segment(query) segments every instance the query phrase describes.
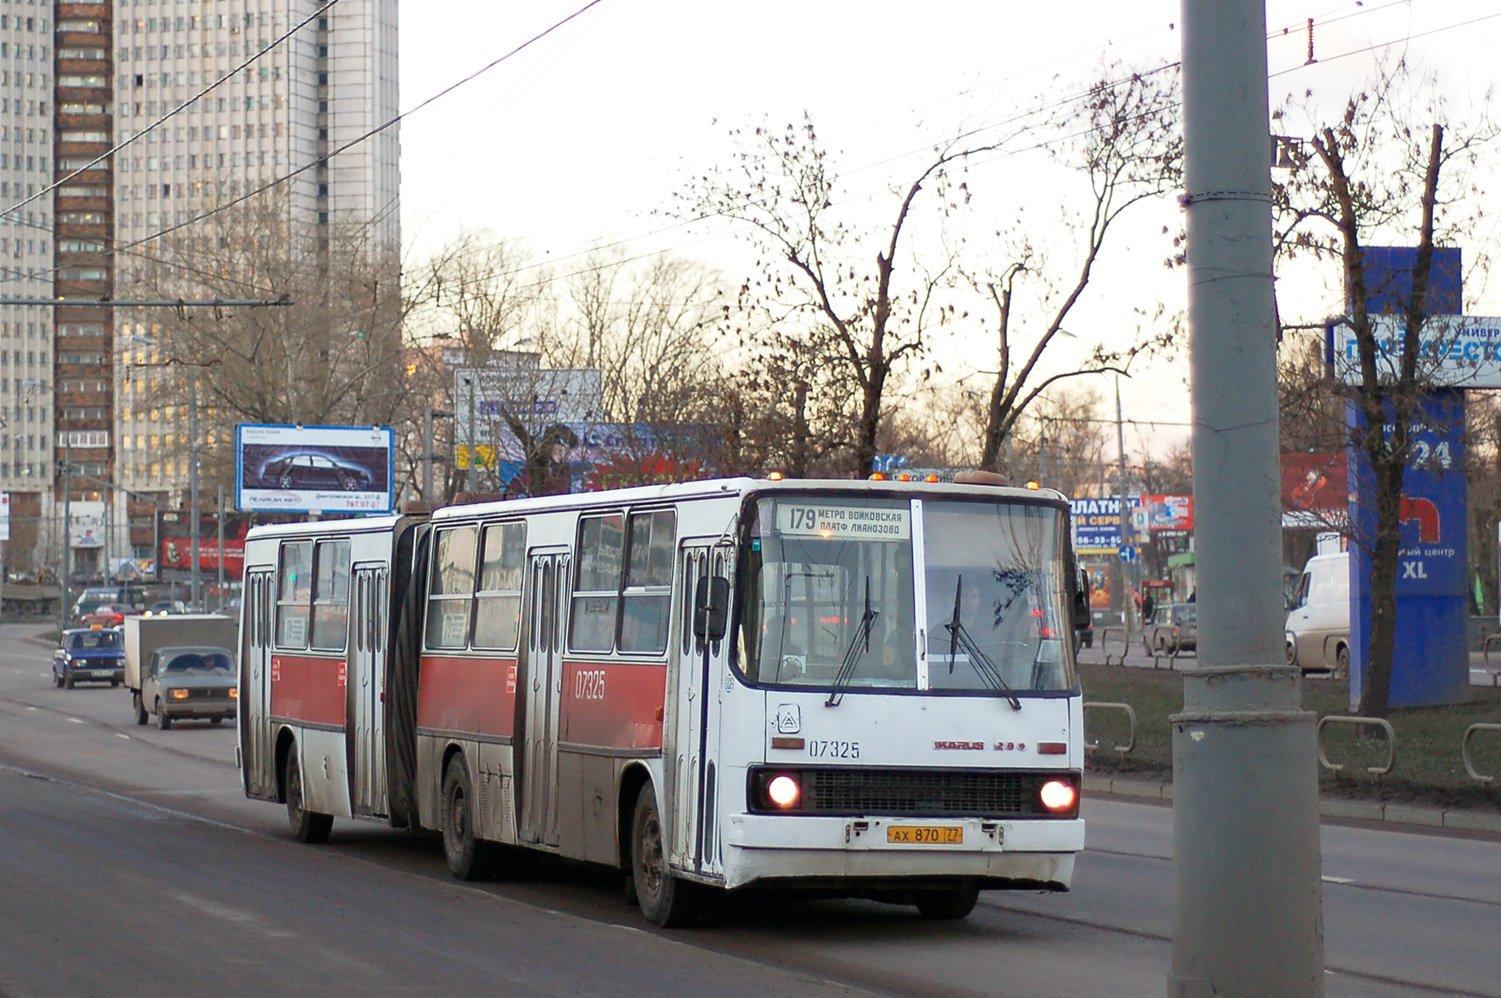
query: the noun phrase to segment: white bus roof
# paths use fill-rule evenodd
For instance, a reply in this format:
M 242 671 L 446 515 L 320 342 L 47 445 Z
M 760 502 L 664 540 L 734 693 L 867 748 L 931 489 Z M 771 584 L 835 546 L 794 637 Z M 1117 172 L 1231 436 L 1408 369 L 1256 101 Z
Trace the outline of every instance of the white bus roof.
M 613 507 L 628 503 L 658 500 L 678 500 L 744 494 L 750 491 L 761 493 L 824 491 L 850 493 L 868 492 L 888 495 L 901 492 L 1029 499 L 1043 498 L 1058 502 L 1067 502 L 1062 494 L 1050 489 L 1037 490 L 998 486 L 887 480 L 879 481 L 832 479 L 784 479 L 779 481 L 739 477 L 733 478 L 637 487 L 606 491 L 493 501 L 440 508 L 432 514 L 435 521 L 512 512 L 539 512 L 551 509 Z
M 545 511 L 563 508 L 617 507 L 623 504 L 667 500 L 702 499 L 755 492 L 796 494 L 811 491 L 851 493 L 867 492 L 887 495 L 908 493 L 1067 502 L 1066 497 L 1054 490 L 973 484 L 933 483 L 923 481 L 819 479 L 786 479 L 778 481 L 739 477 L 517 499 L 506 499 L 442 507 L 431 514 L 435 522 L 480 516 Z M 256 526 L 247 533 L 247 541 L 269 536 L 284 537 L 326 534 L 332 529 L 342 533 L 392 530 L 404 517 L 395 514 L 357 518 Z
M 389 514 L 356 518 L 327 519 L 309 522 L 269 524 L 252 527 L 246 534 L 246 541 L 269 536 L 279 537 L 326 534 L 335 523 L 340 533 L 389 531 L 404 518 L 399 515 Z

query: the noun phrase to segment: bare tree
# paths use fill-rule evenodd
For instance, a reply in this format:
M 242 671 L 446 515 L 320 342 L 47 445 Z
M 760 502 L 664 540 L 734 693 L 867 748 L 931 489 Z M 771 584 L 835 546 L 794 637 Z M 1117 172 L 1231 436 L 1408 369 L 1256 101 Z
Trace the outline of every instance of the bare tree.
M 403 308 L 394 256 L 368 242 L 366 232 L 293 223 L 280 199 L 270 197 L 215 215 L 209 222 L 166 239 L 121 268 L 120 280 L 129 293 L 162 298 L 285 299 L 287 306 L 157 310 L 136 315 L 135 328 L 122 339 L 127 407 L 166 414 L 183 425 L 194 402 L 198 407 L 201 439 L 210 442 L 203 461 L 209 479 L 229 484 L 234 460 L 228 443 L 237 422 L 321 425 L 390 425 L 401 415 L 406 391 L 401 373 Z M 173 447 L 162 452 L 184 456 L 190 441 L 180 424 Z
M 844 451 L 846 470 L 864 477 L 873 467 L 888 382 L 905 361 L 922 353 L 929 333 L 949 322 L 950 313 L 939 301 L 955 275 L 952 255 L 927 266 L 910 256 L 909 229 L 920 194 L 929 187 L 940 212 L 951 211 L 968 196 L 953 186 L 953 172 L 967 157 L 996 148 L 995 144 L 967 146 L 957 139 L 938 148 L 915 178 L 899 187 L 891 220 L 875 234 L 864 233 L 840 219 L 836 204 L 840 180 L 808 117 L 799 125 L 731 132 L 739 147 L 733 168 L 716 168 L 694 179 L 684 197 L 686 215 L 717 217 L 749 226 L 755 244 L 763 253 L 759 272 L 743 284 L 735 307 L 747 324 L 736 328 L 761 359 L 797 368 L 806 361 L 821 372 L 847 379 L 854 389 L 849 420 L 836 420 L 812 446 L 819 451 Z M 797 388 L 794 398 L 807 398 L 816 387 L 808 378 L 806 391 Z
M 1427 319 L 1435 311 L 1428 302 L 1435 247 L 1461 238 L 1479 216 L 1478 208 L 1466 215 L 1458 205 L 1480 198 L 1471 174 L 1480 148 L 1495 139 L 1496 127 L 1482 114 L 1479 125 L 1452 131 L 1432 80 L 1416 80 L 1401 63 L 1371 87 L 1349 99 L 1338 123 L 1317 125 L 1310 143 L 1312 155 L 1294 152 L 1298 165 L 1278 190 L 1279 246 L 1288 255 L 1310 254 L 1339 261 L 1350 314 L 1347 318 L 1356 345 L 1358 381 L 1341 394 L 1354 402 L 1361 418 L 1350 434 L 1351 444 L 1365 457 L 1374 479 L 1374 526 L 1369 537 L 1354 529 L 1353 539 L 1368 550 L 1372 566 L 1370 638 L 1361 701 L 1361 711 L 1377 717 L 1387 714 L 1396 628 L 1396 586 L 1404 473 L 1413 459 L 1413 426 L 1434 383 L 1432 369 L 1419 346 Z M 1368 275 L 1363 249 L 1377 233 L 1397 235 L 1416 243 L 1409 291 L 1397 295 Z M 1395 350 L 1382 345 L 1371 301 L 1377 296 L 1399 299 L 1393 314 L 1399 330 Z M 1420 124 L 1409 117 L 1414 106 L 1429 121 Z
M 1018 221 L 1012 234 L 996 233 L 998 242 L 1009 247 L 1009 261 L 1002 267 L 965 273 L 968 283 L 994 309 L 997 370 L 987 373 L 993 377 L 984 413 L 980 468 L 999 471 L 1003 444 L 1029 406 L 1058 382 L 1079 376 L 1112 372 L 1123 373 L 1132 356 L 1144 348 L 1167 345 L 1167 334 L 1126 347 L 1097 344 L 1082 364 L 1042 377 L 1039 367 L 1090 283 L 1111 229 L 1126 211 L 1142 201 L 1163 196 L 1181 184 L 1182 156 L 1178 71 L 1130 72 L 1116 65 L 1088 89 L 1087 97 L 1048 124 L 1054 138 L 1048 147 L 1056 163 L 1080 172 L 1088 181 L 1090 196 L 1081 212 L 1063 208 L 1063 228 L 1076 236 L 1075 266 L 1070 273 L 1054 267 Z M 1025 285 L 1037 302 L 1023 309 L 1017 296 Z
M 623 248 L 613 252 L 592 254 L 581 271 L 567 280 L 566 304 L 570 318 L 560 358 L 565 356 L 575 365 L 600 369 L 603 376 L 602 412 L 610 421 L 663 427 L 703 418 L 702 392 L 717 376 L 709 342 L 722 309 L 723 291 L 717 273 L 699 264 L 660 253 L 632 266 Z

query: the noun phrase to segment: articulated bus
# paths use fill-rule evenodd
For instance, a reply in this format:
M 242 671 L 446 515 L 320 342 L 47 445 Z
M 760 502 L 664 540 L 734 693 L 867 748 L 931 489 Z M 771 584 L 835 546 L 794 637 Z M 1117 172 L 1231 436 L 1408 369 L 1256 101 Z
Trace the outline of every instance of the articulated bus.
M 1078 809 L 1083 757 L 1081 700 L 1072 642 L 1074 588 L 1066 501 L 1055 492 L 970 484 L 734 479 L 450 506 L 425 514 L 257 527 L 247 536 L 241 633 L 240 758 L 246 795 L 285 804 L 294 833 L 306 842 L 326 841 L 334 816 L 382 819 L 397 827 L 440 831 L 449 867 L 461 879 L 484 877 L 519 846 L 616 868 L 651 922 L 683 925 L 726 890 L 796 889 L 914 904 L 928 917 L 964 918 L 982 889 L 1068 890 L 1085 831 Z

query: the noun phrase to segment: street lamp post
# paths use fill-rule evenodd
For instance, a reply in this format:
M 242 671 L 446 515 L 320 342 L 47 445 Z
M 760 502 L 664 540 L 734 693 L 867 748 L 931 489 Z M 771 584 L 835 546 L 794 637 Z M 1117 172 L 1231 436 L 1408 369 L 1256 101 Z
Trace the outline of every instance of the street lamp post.
M 428 407 L 425 414 L 424 449 L 424 471 L 423 498 L 429 502 L 433 502 L 434 442 L 434 418 L 452 418 L 454 413 Z
M 62 539 L 61 605 L 60 610 L 62 625 L 66 626 L 70 600 L 71 566 L 71 495 L 72 481 L 71 440 L 65 437 L 64 480 L 64 509 Z
M 477 385 L 477 378 L 472 374 L 464 377 L 469 387 L 468 401 L 466 481 L 466 490 L 472 493 L 475 489 L 476 431 Z
M 191 368 L 189 406 L 190 438 L 190 562 L 190 592 L 195 611 L 201 610 L 200 601 L 200 515 L 197 383 L 197 366 Z

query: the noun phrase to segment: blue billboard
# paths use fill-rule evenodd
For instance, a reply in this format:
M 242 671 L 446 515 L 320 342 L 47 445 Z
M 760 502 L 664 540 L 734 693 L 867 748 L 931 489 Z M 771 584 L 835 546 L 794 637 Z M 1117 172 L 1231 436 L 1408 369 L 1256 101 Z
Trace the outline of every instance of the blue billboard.
M 1460 702 L 1468 692 L 1467 603 L 1467 491 L 1463 463 L 1465 412 L 1463 392 L 1453 389 L 1435 389 L 1425 395 L 1409 428 L 1411 458 L 1404 472 L 1399 514 L 1401 534 L 1396 579 L 1396 629 L 1388 706 L 1403 707 Z M 1351 634 L 1350 703 L 1357 705 L 1364 685 L 1371 617 L 1371 547 L 1375 532 L 1375 480 L 1362 448 L 1349 447 L 1350 518 L 1354 536 L 1350 564 Z M 1397 313 L 1410 292 L 1415 249 L 1378 247 L 1366 249 L 1368 308 L 1373 315 Z M 1431 313 L 1455 313 L 1461 310 L 1460 250 L 1436 250 L 1428 300 Z M 1346 406 L 1352 442 L 1364 424 L 1354 401 Z
M 1120 497 L 1103 498 L 1079 498 L 1070 500 L 1076 551 L 1093 552 L 1115 552 L 1122 544 Z

